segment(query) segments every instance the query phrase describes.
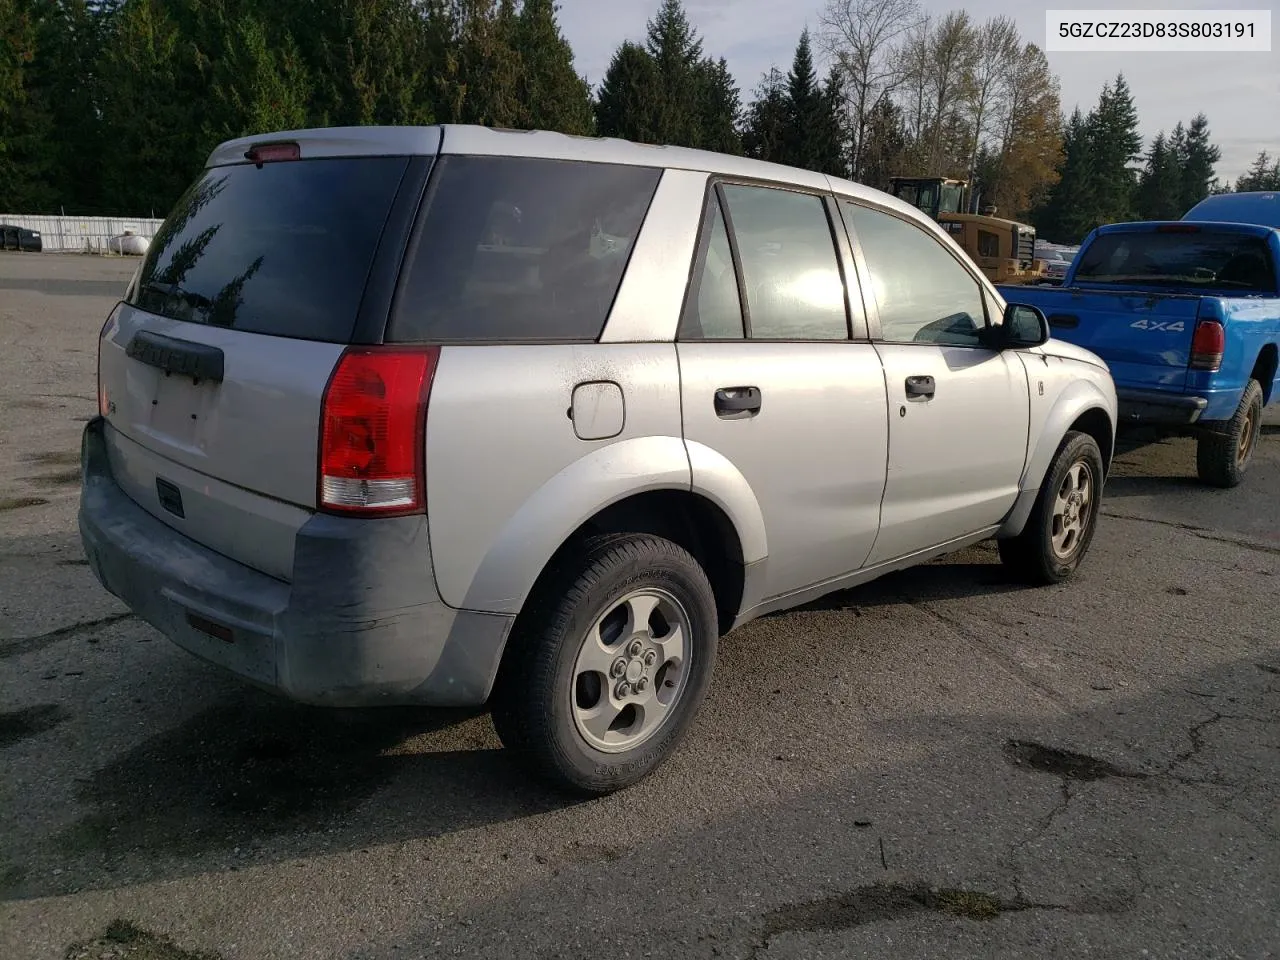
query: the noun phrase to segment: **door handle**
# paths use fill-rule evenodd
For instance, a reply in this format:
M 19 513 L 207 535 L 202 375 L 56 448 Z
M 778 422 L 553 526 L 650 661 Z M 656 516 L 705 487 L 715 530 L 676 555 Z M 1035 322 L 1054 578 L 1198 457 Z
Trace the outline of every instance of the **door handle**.
M 722 418 L 737 419 L 743 415 L 753 416 L 760 411 L 762 403 L 762 395 L 759 387 L 749 386 L 718 388 L 714 396 L 714 404 L 717 415 Z
M 1057 313 L 1058 314 L 1052 314 L 1047 318 L 1051 327 L 1070 329 L 1078 328 L 1080 322 L 1078 315 Z
M 905 383 L 905 390 L 908 400 L 929 400 L 934 397 L 936 390 L 935 379 L 931 376 L 922 375 L 907 377 Z

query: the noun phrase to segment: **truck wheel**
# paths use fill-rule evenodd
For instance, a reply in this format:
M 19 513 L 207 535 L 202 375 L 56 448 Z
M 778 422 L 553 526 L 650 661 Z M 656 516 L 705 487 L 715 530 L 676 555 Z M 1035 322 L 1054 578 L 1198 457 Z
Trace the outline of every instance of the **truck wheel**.
M 1200 434 L 1197 446 L 1197 469 L 1200 480 L 1209 485 L 1222 488 L 1231 488 L 1241 483 L 1253 456 L 1261 431 L 1263 404 L 1262 389 L 1257 380 L 1249 380 L 1238 407 L 1231 419 Z
M 500 740 L 538 774 L 559 786 L 592 795 L 622 789 L 644 778 L 672 753 L 692 722 L 711 680 L 718 639 L 718 623 L 714 593 L 703 570 L 689 553 L 670 541 L 648 534 L 615 534 L 588 539 L 549 572 L 519 619 L 495 687 L 493 717 Z
M 1017 537 L 997 541 L 1001 560 L 1014 577 L 1031 585 L 1048 585 L 1061 582 L 1073 575 L 1084 557 L 1092 540 L 1100 507 L 1104 473 L 1102 457 L 1096 441 L 1088 434 L 1073 431 L 1066 434 L 1050 466 L 1024 530 Z

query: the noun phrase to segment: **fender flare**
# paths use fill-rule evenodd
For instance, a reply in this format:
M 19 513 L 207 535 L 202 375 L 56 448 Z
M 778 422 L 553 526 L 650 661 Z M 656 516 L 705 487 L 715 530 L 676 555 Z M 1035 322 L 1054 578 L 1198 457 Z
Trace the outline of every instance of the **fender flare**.
M 635 495 L 660 490 L 680 490 L 701 494 L 725 512 L 740 538 L 745 563 L 764 558 L 765 544 L 763 513 L 745 478 L 722 456 L 696 443 L 698 469 L 691 468 L 690 451 L 681 437 L 655 436 L 625 440 L 594 449 L 553 476 L 529 497 L 498 533 L 476 571 L 462 604 L 464 609 L 512 615 L 518 614 L 535 582 L 554 553 L 582 525 L 605 508 Z M 695 472 L 701 482 L 693 483 Z
M 1020 492 L 1014 506 L 996 534 L 998 538 L 1014 537 L 1021 533 L 1033 508 L 1048 469 L 1071 425 L 1082 415 L 1090 410 L 1096 409 L 1106 414 L 1112 426 L 1112 448 L 1101 452 L 1108 463 L 1114 455 L 1114 436 L 1117 423 L 1116 404 L 1091 380 L 1075 380 L 1062 390 L 1042 425 L 1036 445 L 1028 457 L 1020 482 Z

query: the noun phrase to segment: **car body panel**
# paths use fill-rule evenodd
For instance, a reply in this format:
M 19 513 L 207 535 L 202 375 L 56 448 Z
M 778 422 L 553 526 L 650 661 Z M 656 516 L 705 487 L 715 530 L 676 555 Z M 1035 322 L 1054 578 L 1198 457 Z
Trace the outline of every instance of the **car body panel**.
M 1183 221 L 1233 222 L 1262 225 L 1280 229 L 1280 190 L 1219 194 L 1207 197 L 1194 206 L 1182 217 Z
M 435 570 L 442 598 L 452 606 L 496 612 L 517 611 L 541 569 L 561 542 L 596 511 L 629 492 L 663 488 L 690 489 L 689 464 L 681 439 L 679 377 L 675 344 L 444 346 L 432 386 L 426 441 L 427 510 L 434 556 L 448 559 Z M 579 440 L 569 415 L 576 385 L 597 382 L 615 383 L 622 394 L 626 417 L 620 433 L 603 440 Z
M 890 410 L 889 467 L 878 540 L 868 562 L 873 564 L 907 555 L 1000 522 L 1015 503 L 1027 455 L 1028 407 L 1027 375 L 1015 352 L 922 344 L 879 344 L 877 348 L 884 366 Z M 926 402 L 906 397 L 905 381 L 912 376 L 933 376 L 938 393 Z
M 864 564 L 878 533 L 887 451 L 885 384 L 875 347 L 868 343 L 783 343 L 761 342 L 685 342 L 678 344 L 685 439 L 715 451 L 740 470 L 762 510 L 769 549 L 767 596 L 781 595 L 830 576 L 852 572 Z M 717 389 L 751 385 L 760 391 L 761 406 L 756 416 L 726 419 L 718 415 L 713 401 Z M 693 487 L 706 485 L 700 460 L 693 473 Z

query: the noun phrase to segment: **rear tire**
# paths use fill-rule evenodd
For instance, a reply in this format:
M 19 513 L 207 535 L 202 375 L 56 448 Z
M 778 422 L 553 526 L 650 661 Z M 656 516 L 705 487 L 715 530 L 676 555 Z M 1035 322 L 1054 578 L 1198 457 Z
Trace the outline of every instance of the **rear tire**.
M 1251 461 L 1260 436 L 1263 407 L 1263 396 L 1260 384 L 1252 378 L 1246 386 L 1239 404 L 1232 418 L 1218 427 L 1208 429 L 1199 436 L 1197 446 L 1197 472 L 1202 483 L 1221 488 L 1233 488 L 1241 483 Z
M 1089 434 L 1073 431 L 1066 434 L 1050 466 L 1026 525 L 1018 536 L 997 541 L 999 556 L 1012 577 L 1024 583 L 1041 586 L 1059 583 L 1071 577 L 1077 570 L 1091 544 L 1100 508 L 1104 476 L 1103 460 L 1096 441 Z
M 710 683 L 718 640 L 718 623 L 714 593 L 702 568 L 688 552 L 670 541 L 649 534 L 614 534 L 587 539 L 551 568 L 517 621 L 494 692 L 493 719 L 501 742 L 544 780 L 576 792 L 599 795 L 625 788 L 646 777 L 672 753 L 690 727 Z

